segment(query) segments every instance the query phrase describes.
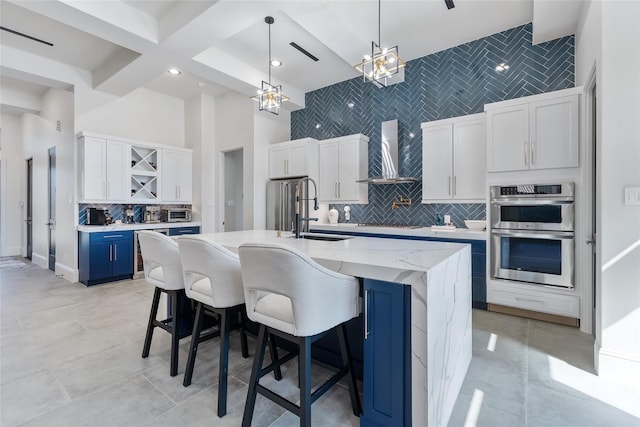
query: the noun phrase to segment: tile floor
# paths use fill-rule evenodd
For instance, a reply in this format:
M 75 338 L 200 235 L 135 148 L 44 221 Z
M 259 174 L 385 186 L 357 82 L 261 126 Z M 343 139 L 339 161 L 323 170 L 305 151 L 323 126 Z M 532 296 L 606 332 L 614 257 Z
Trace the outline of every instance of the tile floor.
M 177 377 L 169 377 L 169 334 L 156 330 L 150 356 L 147 360 L 140 357 L 152 291 L 142 280 L 126 281 L 90 287 L 69 283 L 50 272 L 19 258 L 25 265 L 7 261 L 0 269 L 1 350 L 0 357 L 0 425 L 4 427 L 21 426 L 240 426 L 252 359 L 241 359 L 237 334 L 231 343 L 228 415 L 220 420 L 216 415 L 217 385 L 217 339 L 200 346 L 192 385 L 186 388 L 181 385 L 189 340 L 181 341 L 180 370 Z M 576 329 L 504 315 L 474 310 L 473 360 L 448 426 L 579 426 L 640 427 L 640 390 L 606 382 L 593 374 L 592 350 L 593 340 Z M 313 405 L 313 426 L 359 426 L 359 420 L 351 414 L 347 388 L 335 387 Z M 253 426 L 297 426 L 298 418 L 259 396 Z M 292 397 L 297 393 L 294 359 L 285 366 L 283 381 L 277 383 L 270 377 L 266 380 L 283 394 Z M 314 381 L 320 381 L 330 373 L 326 369 L 314 365 Z

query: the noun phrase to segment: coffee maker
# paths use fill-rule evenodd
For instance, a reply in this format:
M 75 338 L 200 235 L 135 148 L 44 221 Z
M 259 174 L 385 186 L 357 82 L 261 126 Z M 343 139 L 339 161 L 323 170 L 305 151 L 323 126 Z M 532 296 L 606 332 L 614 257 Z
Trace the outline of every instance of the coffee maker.
M 144 220 L 145 223 L 158 223 L 160 222 L 161 212 L 159 206 L 152 205 L 148 205 L 145 209 L 145 213 Z
M 125 223 L 129 224 L 133 224 L 135 221 L 134 217 L 135 215 L 132 205 L 128 205 L 126 210 L 125 211 Z

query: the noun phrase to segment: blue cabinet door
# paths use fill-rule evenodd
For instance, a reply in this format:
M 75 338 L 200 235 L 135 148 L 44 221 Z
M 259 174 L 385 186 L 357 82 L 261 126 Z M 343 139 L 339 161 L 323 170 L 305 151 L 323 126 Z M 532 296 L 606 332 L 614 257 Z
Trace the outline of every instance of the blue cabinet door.
M 408 286 L 394 283 L 365 279 L 364 283 L 365 329 L 364 352 L 364 407 L 360 422 L 361 427 L 398 427 L 411 425 L 410 360 L 410 291 Z
M 113 252 L 112 263 L 112 277 L 118 277 L 132 275 L 133 271 L 133 243 L 132 239 L 123 238 L 111 243 Z
M 200 234 L 200 227 L 198 226 L 194 226 L 192 227 L 187 227 L 169 228 L 168 236 L 174 236 L 190 234 Z
M 111 242 L 100 241 L 91 243 L 89 250 L 89 274 L 88 280 L 92 282 L 105 279 L 111 277 L 112 273 L 111 260 L 112 253 Z

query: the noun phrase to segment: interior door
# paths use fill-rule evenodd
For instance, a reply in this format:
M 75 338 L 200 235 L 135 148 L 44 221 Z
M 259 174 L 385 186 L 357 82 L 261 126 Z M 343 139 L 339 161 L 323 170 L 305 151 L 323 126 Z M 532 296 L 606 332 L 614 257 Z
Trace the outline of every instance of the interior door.
M 49 253 L 48 266 L 50 270 L 55 271 L 56 245 L 55 233 L 56 215 L 56 147 L 49 148 L 49 181 L 48 189 L 49 205 L 48 207 L 49 219 L 47 223 L 49 230 Z
M 33 226 L 32 222 L 33 214 L 33 159 L 31 158 L 26 160 L 27 171 L 26 200 L 26 217 L 25 221 L 26 225 L 26 258 L 32 260 L 33 244 Z

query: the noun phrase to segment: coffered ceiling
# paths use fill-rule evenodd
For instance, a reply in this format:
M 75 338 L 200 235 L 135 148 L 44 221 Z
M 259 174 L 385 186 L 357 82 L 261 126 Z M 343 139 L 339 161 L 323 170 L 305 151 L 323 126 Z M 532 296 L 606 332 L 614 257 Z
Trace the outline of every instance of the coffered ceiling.
M 17 83 L 20 79 L 47 86 L 46 82 L 16 71 L 13 67 L 14 53 L 21 52 L 55 61 L 90 72 L 93 89 L 122 96 L 141 86 L 186 100 L 203 92 L 217 96 L 231 90 L 252 96 L 262 80 L 268 80 L 268 28 L 263 19 L 267 14 L 276 18 L 272 28 L 272 57 L 281 61 L 283 66 L 272 69 L 272 81 L 283 85 L 286 94 L 292 98 L 288 108 L 295 109 L 304 106 L 304 93 L 358 76 L 352 66 L 360 61 L 378 35 L 378 2 L 374 0 L 290 0 L 280 1 L 258 0 L 97 0 L 72 2 L 53 0 L 0 0 L 0 24 L 4 27 L 53 44 L 49 45 L 5 31 L 0 32 L 0 87 L 4 93 L 25 90 Z M 448 11 L 443 0 L 382 0 L 381 39 L 383 45 L 398 45 L 401 57 L 407 61 L 533 21 L 534 42 L 539 43 L 575 32 L 584 0 L 454 0 L 456 7 Z M 293 41 L 319 59 L 314 61 L 291 46 Z M 173 78 L 167 73 L 168 67 L 178 67 L 183 73 Z M 39 71 L 32 74 L 46 78 L 46 72 Z

